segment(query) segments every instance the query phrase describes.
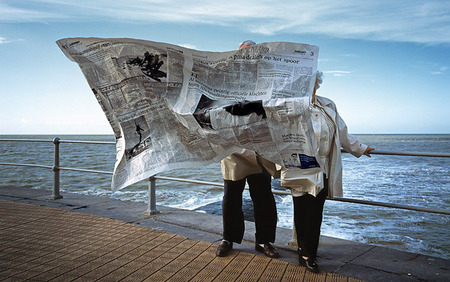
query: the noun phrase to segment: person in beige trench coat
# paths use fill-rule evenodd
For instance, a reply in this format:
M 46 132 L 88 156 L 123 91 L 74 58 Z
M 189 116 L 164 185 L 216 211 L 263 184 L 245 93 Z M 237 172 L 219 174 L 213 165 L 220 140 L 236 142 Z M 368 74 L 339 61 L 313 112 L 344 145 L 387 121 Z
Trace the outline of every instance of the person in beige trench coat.
M 253 203 L 256 233 L 255 234 L 255 250 L 264 253 L 266 256 L 275 258 L 279 256 L 278 251 L 270 244 L 275 241 L 277 218 L 277 213 L 275 200 L 271 188 L 271 177 L 278 173 L 276 169 L 275 164 L 263 158 L 252 151 L 244 149 L 242 151 L 231 155 L 221 161 L 222 171 L 224 179 L 224 194 L 222 203 L 223 225 L 223 238 L 216 251 L 216 256 L 226 256 L 233 247 L 233 242 L 237 243 L 241 243 L 245 231 L 244 217 L 242 209 L 242 195 L 246 182 L 248 183 L 250 195 Z
M 294 227 L 298 249 L 299 264 L 305 266 L 310 272 L 319 272 L 316 258 L 319 241 L 324 205 L 326 197 L 333 198 L 334 196 L 342 197 L 342 176 L 341 147 L 356 157 L 364 155 L 370 157 L 370 152 L 374 149 L 360 142 L 357 137 L 349 134 L 345 123 L 338 113 L 336 106 L 330 99 L 324 97 L 316 96 L 315 93 L 321 81 L 320 74 L 317 79 L 312 99 L 311 109 L 311 117 L 318 148 L 318 154 L 322 168 L 318 165 L 307 168 L 281 168 L 281 186 L 290 189 L 293 198 L 294 210 Z

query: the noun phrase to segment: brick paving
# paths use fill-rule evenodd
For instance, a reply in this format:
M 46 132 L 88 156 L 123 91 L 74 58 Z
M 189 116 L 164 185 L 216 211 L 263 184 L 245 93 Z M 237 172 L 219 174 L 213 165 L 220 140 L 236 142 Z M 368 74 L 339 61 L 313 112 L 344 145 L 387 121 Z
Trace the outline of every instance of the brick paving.
M 4 200 L 0 200 L 0 281 L 180 281 L 361 281 L 356 279 L 325 272 L 317 274 L 307 272 L 305 268 L 298 265 L 245 252 L 233 250 L 228 257 L 220 258 L 215 256 L 216 244 L 191 239 L 159 230 L 152 229 L 94 215 Z

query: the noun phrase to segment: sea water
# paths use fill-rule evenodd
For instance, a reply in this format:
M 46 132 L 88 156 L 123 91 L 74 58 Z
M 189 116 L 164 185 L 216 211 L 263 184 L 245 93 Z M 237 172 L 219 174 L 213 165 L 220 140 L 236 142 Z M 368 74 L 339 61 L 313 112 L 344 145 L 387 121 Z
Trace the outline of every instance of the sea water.
M 450 198 L 450 158 L 374 155 L 370 158 L 363 156 L 359 159 L 347 154 L 343 154 L 343 175 L 344 197 L 366 200 L 424 207 L 442 210 L 449 210 Z M 450 240 L 449 223 L 449 216 L 445 215 L 340 202 L 328 200 L 325 205 L 322 234 L 339 238 L 449 259 Z M 157 180 L 156 198 L 159 205 L 220 214 L 220 202 L 223 195 L 222 187 L 161 180 Z M 110 191 L 111 175 L 88 173 L 61 170 L 61 193 L 70 192 L 140 202 L 147 202 L 148 181 L 143 181 L 116 192 Z M 450 135 L 357 135 L 362 142 L 381 151 L 393 151 L 450 153 Z M 60 166 L 64 167 L 88 169 L 112 172 L 115 160 L 115 145 L 60 143 Z M 54 145 L 50 142 L 0 142 L 0 163 L 38 164 L 52 166 Z M 51 169 L 7 166 L 0 165 L 0 185 L 10 185 L 51 190 L 53 178 Z M 158 175 L 222 183 L 220 164 L 215 163 L 206 166 L 168 171 Z M 275 195 L 278 213 L 278 227 L 292 228 L 292 200 L 290 195 Z M 62 140 L 114 141 L 113 135 L 70 135 L 58 137 Z M 43 135 L 2 135 L 0 139 L 38 139 L 51 140 L 57 136 Z M 285 191 L 279 184 L 279 180 L 273 180 L 273 188 Z M 250 202 L 249 192 L 245 191 L 244 197 L 246 204 Z

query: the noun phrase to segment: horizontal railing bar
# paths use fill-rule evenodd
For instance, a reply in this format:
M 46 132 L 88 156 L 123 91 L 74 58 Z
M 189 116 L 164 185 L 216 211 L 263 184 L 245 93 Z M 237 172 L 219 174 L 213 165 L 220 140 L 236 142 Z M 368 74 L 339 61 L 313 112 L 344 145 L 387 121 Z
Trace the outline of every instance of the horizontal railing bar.
M 409 156 L 417 156 L 436 157 L 450 157 L 450 153 L 442 153 L 422 152 L 406 152 L 400 151 L 402 152 L 396 151 L 388 151 L 374 150 L 369 153 L 371 154 L 386 155 L 390 155 Z M 344 150 L 341 151 L 347 153 L 349 153 Z
M 59 143 L 67 143 L 90 144 L 100 144 L 111 145 L 115 145 L 116 143 L 117 142 L 105 141 L 86 141 L 68 140 L 59 140 Z
M 50 169 L 53 169 L 53 166 L 40 165 L 30 164 L 26 164 L 10 163 L 0 163 L 0 165 L 15 166 L 33 167 L 34 167 Z
M 223 187 L 223 183 L 211 182 L 202 181 L 196 180 L 187 179 L 177 178 L 168 177 L 158 176 L 154 176 L 155 179 L 167 180 L 171 181 L 186 182 L 191 183 L 208 185 L 215 186 Z
M 291 192 L 290 191 L 286 191 L 276 190 L 272 189 L 273 194 L 284 195 L 291 195 Z
M 209 182 L 196 180 L 188 179 L 177 178 L 158 176 L 154 176 L 155 179 L 165 180 L 183 182 L 198 184 L 201 184 L 215 186 L 224 188 L 223 187 L 223 183 L 213 182 Z M 273 193 L 281 195 L 291 195 L 291 193 L 286 191 L 274 190 L 272 190 Z M 248 190 L 248 186 L 246 183 L 245 189 Z
M 73 171 L 83 172 L 92 173 L 104 174 L 113 175 L 113 172 L 101 171 L 85 169 L 72 168 L 68 167 L 59 167 L 60 170 Z
M 53 142 L 53 140 L 37 139 L 0 139 L 0 141 L 4 141 L 8 142 L 6 141 L 22 142 Z
M 117 142 L 107 141 L 92 141 L 72 140 L 58 140 L 59 143 L 72 143 L 91 144 L 98 144 L 111 145 L 115 145 L 116 143 Z M 0 141 L 7 142 L 7 141 L 22 142 L 54 142 L 53 140 L 37 139 L 0 139 Z
M 349 198 L 334 197 L 334 198 L 329 200 L 332 200 L 353 203 L 369 205 L 376 206 L 388 207 L 393 208 L 404 209 L 418 211 L 422 211 L 426 212 L 443 214 L 450 215 L 450 211 L 443 210 L 439 210 L 414 206 L 404 205 L 394 204 L 381 202 L 362 200 L 355 199 Z
M 223 183 L 214 182 L 210 182 L 195 180 L 178 178 L 166 177 L 158 176 L 154 176 L 155 179 L 165 180 L 183 182 L 198 184 L 201 184 L 215 186 L 224 188 L 223 187 Z M 288 195 L 292 194 L 290 192 L 277 190 L 273 190 L 271 191 L 275 194 L 284 195 Z M 248 186 L 247 183 L 245 189 L 248 190 Z

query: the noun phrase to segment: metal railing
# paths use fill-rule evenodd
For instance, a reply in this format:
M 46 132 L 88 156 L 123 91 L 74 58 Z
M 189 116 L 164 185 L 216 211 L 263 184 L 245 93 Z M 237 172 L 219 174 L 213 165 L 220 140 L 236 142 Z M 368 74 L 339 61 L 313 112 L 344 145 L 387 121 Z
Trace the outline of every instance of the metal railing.
M 54 161 L 53 166 L 40 165 L 34 164 L 0 163 L 0 165 L 32 167 L 50 169 L 53 171 L 53 190 L 52 199 L 56 200 L 63 198 L 60 192 L 60 170 L 113 175 L 113 172 L 77 168 L 63 167 L 60 166 L 59 145 L 62 143 L 69 143 L 88 144 L 115 145 L 115 142 L 84 141 L 68 140 L 61 140 L 57 137 L 52 140 L 30 139 L 0 139 L 0 142 L 52 142 L 54 145 Z M 197 180 L 158 176 L 149 177 L 148 192 L 148 209 L 146 213 L 151 214 L 155 214 L 159 213 L 156 207 L 156 179 L 172 181 L 185 182 L 195 184 L 210 185 L 212 186 L 223 187 L 223 183 L 201 181 Z M 396 204 L 339 197 L 335 197 L 329 200 L 368 205 L 425 212 L 442 214 L 446 215 L 450 215 L 450 211 L 413 206 Z M 435 157 L 450 158 L 450 153 L 438 153 L 416 152 L 405 152 L 383 151 L 373 150 L 370 154 L 377 155 L 421 156 L 430 157 Z M 289 191 L 272 190 L 273 194 L 286 195 L 290 195 Z

